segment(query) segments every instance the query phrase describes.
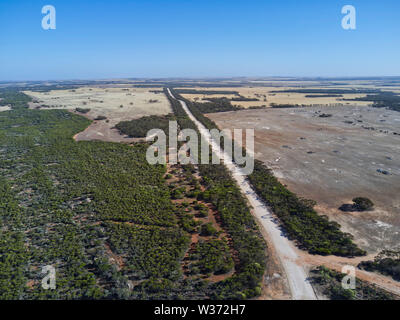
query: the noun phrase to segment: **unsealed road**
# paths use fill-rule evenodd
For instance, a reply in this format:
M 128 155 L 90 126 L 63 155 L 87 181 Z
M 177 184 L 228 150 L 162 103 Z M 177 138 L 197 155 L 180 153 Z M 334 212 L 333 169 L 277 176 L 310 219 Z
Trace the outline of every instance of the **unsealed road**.
M 313 289 L 308 279 L 308 275 L 304 268 L 296 263 L 299 259 L 298 255 L 290 242 L 282 233 L 277 222 L 271 212 L 258 198 L 256 194 L 238 167 L 232 163 L 230 155 L 226 154 L 215 141 L 212 140 L 209 131 L 204 127 L 202 123 L 195 118 L 188 108 L 184 101 L 178 100 L 189 117 L 196 125 L 200 133 L 211 146 L 213 151 L 221 158 L 225 159 L 225 164 L 240 188 L 243 194 L 248 200 L 253 209 L 253 213 L 265 230 L 269 236 L 268 240 L 269 245 L 273 245 L 285 271 L 291 293 L 292 300 L 313 300 L 317 299 Z M 174 100 L 175 98 L 168 88 L 169 93 Z

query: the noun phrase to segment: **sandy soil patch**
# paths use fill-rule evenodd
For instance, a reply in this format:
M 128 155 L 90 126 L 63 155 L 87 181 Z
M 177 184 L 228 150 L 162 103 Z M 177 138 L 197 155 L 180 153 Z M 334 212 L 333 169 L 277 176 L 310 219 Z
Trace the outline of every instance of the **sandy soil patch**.
M 7 105 L 8 106 L 0 106 L 0 112 L 2 112 L 6 111 L 11 110 L 11 107 Z

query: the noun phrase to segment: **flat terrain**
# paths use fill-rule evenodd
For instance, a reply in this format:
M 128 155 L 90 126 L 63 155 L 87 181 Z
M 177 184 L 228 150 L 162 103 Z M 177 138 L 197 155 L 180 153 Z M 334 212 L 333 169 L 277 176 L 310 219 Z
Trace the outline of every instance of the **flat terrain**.
M 273 169 L 274 173 L 289 189 L 300 196 L 316 200 L 318 204 L 316 208 L 319 213 L 325 214 L 342 224 L 342 229 L 355 235 L 355 242 L 370 253 L 375 252 L 383 248 L 396 248 L 400 240 L 400 146 L 400 130 L 400 112 L 368 107 L 347 106 L 342 107 L 248 110 L 233 112 L 211 114 L 207 115 L 217 123 L 220 128 L 255 128 L 255 156 Z M 343 213 L 337 209 L 344 203 L 351 203 L 351 199 L 357 196 L 365 196 L 371 198 L 376 204 L 375 210 L 371 212 Z M 333 115 L 327 118 L 319 116 L 325 114 Z M 389 174 L 382 174 L 385 170 Z
M 48 92 L 43 92 L 25 91 L 25 93 L 34 98 L 35 102 L 29 104 L 32 109 L 66 109 L 73 111 L 77 108 L 90 109 L 89 113 L 83 114 L 89 119 L 94 120 L 100 116 L 106 117 L 107 119 L 95 121 L 89 128 L 75 136 L 75 140 L 100 140 L 114 142 L 134 142 L 135 139 L 121 136 L 117 130 L 112 128 L 121 121 L 136 119 L 144 116 L 153 115 L 164 115 L 172 112 L 168 101 L 164 94 L 151 92 L 154 89 L 150 89 L 122 87 L 82 87 L 71 90 L 52 90 Z
M 245 108 L 265 106 L 269 107 L 273 104 L 288 104 L 311 105 L 335 105 L 339 104 L 346 105 L 353 105 L 366 106 L 371 104 L 371 102 L 365 101 L 343 101 L 343 99 L 352 99 L 366 96 L 366 94 L 342 94 L 342 97 L 305 97 L 309 94 L 299 93 L 285 92 L 282 91 L 300 89 L 299 87 L 287 86 L 278 87 L 274 86 L 257 86 L 253 87 L 247 86 L 242 87 L 210 88 L 205 89 L 200 87 L 192 89 L 202 91 L 236 91 L 243 97 L 253 99 L 258 99 L 258 101 L 232 101 L 232 105 L 238 105 Z M 201 93 L 197 94 L 182 94 L 183 97 L 193 101 L 206 102 L 208 97 L 217 98 L 227 97 L 229 100 L 238 96 L 233 95 L 215 94 L 211 95 Z M 321 87 L 308 87 L 306 89 L 321 89 Z M 333 87 L 336 89 L 350 89 L 345 87 Z M 281 91 L 283 92 L 274 92 L 276 91 Z

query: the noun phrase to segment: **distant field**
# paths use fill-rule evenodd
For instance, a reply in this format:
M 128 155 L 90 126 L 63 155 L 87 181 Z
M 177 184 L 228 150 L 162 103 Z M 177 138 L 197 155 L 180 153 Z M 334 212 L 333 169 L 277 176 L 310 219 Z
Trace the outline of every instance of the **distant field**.
M 236 91 L 243 97 L 253 99 L 257 99 L 260 101 L 232 101 L 232 104 L 247 108 L 251 107 L 270 106 L 273 104 L 281 105 L 280 104 L 317 105 L 334 105 L 338 104 L 349 105 L 366 106 L 371 104 L 371 102 L 365 101 L 342 101 L 342 99 L 353 99 L 359 97 L 365 97 L 367 94 L 343 94 L 342 97 L 305 97 L 310 94 L 299 93 L 275 92 L 273 91 L 281 91 L 299 89 L 299 87 L 281 86 L 256 86 L 252 87 L 246 86 L 247 87 L 217 88 L 207 88 L 195 87 L 191 89 L 206 91 L 225 91 L 229 90 Z M 234 95 L 214 94 L 210 95 L 202 94 L 182 94 L 183 97 L 193 101 L 204 102 L 208 102 L 207 98 L 218 98 L 225 97 L 229 99 L 236 98 L 238 97 Z M 321 89 L 321 87 L 314 86 L 308 87 L 307 85 L 307 89 Z M 332 86 L 331 88 L 342 88 L 340 85 L 340 87 Z
M 170 113 L 171 109 L 169 103 L 164 94 L 158 94 L 151 92 L 151 89 L 133 88 L 108 88 L 87 87 L 83 87 L 73 90 L 53 90 L 49 92 L 41 92 L 25 91 L 26 94 L 31 96 L 38 102 L 30 104 L 33 109 L 42 106 L 52 109 L 64 109 L 87 108 L 92 109 L 87 115 L 94 118 L 98 116 L 105 116 L 114 124 L 118 122 L 122 119 L 131 118 L 137 118 L 148 115 L 162 115 Z

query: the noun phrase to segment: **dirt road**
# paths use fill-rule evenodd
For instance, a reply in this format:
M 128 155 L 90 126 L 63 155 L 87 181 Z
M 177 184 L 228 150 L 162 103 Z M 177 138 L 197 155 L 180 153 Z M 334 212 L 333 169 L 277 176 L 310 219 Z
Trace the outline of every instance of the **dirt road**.
M 290 242 L 282 233 L 270 210 L 258 198 L 256 194 L 247 181 L 246 176 L 241 173 L 239 168 L 232 162 L 230 155 L 226 154 L 215 141 L 212 140 L 209 132 L 192 114 L 184 101 L 178 100 L 189 117 L 196 125 L 200 133 L 211 146 L 213 151 L 222 159 L 240 188 L 243 194 L 248 200 L 253 209 L 253 213 L 269 236 L 266 240 L 270 246 L 274 246 L 275 251 L 277 254 L 285 271 L 291 293 L 292 299 L 297 300 L 313 300 L 317 299 L 313 289 L 308 279 L 307 273 L 303 266 L 297 264 L 299 257 L 294 247 Z M 170 96 L 175 98 L 172 94 L 168 89 Z

